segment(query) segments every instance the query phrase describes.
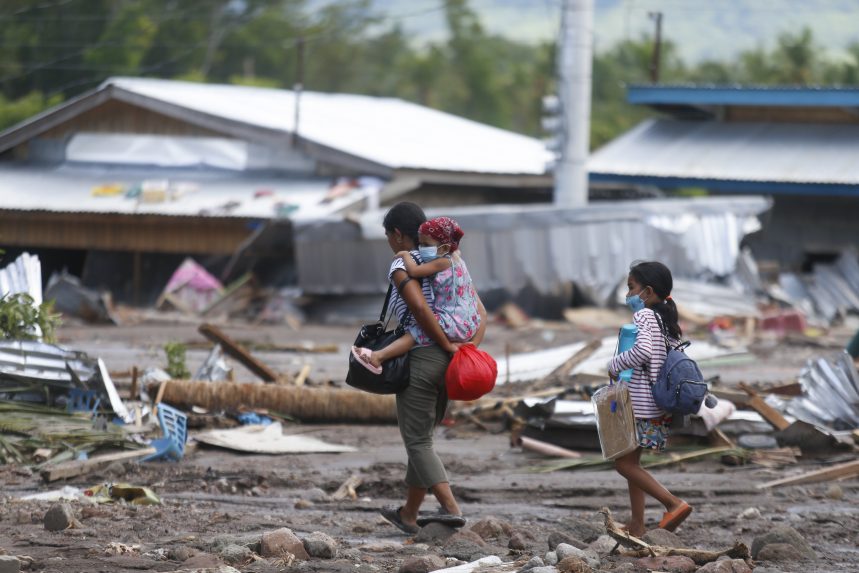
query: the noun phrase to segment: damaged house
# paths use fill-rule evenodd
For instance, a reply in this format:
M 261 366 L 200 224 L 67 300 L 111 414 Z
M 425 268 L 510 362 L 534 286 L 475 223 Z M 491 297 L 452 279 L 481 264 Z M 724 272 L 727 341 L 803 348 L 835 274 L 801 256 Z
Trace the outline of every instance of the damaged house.
M 251 268 L 262 281 L 274 284 L 295 284 L 294 224 L 347 214 L 405 198 L 434 205 L 547 201 L 552 179 L 544 170 L 550 157 L 540 141 L 396 99 L 282 90 L 149 79 L 113 78 L 97 88 L 0 133 L 0 240 L 11 259 L 24 249 L 39 256 L 45 278 L 65 268 L 89 286 L 109 289 L 120 301 L 152 305 L 171 274 L 190 255 L 226 282 Z

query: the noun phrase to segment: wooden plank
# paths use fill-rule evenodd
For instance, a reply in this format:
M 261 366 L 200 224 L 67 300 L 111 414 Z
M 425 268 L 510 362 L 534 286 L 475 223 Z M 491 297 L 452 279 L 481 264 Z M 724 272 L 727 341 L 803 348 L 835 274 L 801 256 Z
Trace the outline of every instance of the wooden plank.
M 729 438 L 724 434 L 724 432 L 717 428 L 715 428 L 708 434 L 710 445 L 713 447 L 721 447 L 736 448 L 736 444 Z
M 203 324 L 197 329 L 200 333 L 212 342 L 220 344 L 227 354 L 238 361 L 265 382 L 275 382 L 278 378 L 278 374 L 260 361 L 252 356 L 246 349 L 234 341 L 216 327 L 210 324 Z
M 859 460 L 844 463 L 794 476 L 784 478 L 757 485 L 757 489 L 766 489 L 788 485 L 815 483 L 826 481 L 831 481 L 855 476 L 859 476 Z
M 757 412 L 769 423 L 778 430 L 785 430 L 790 424 L 779 412 L 770 406 L 751 388 L 742 382 L 739 387 L 744 390 L 750 397 L 746 405 Z
M 602 344 L 602 339 L 596 339 L 591 341 L 548 375 L 545 379 L 552 380 L 565 381 L 569 379 L 569 374 L 574 368 L 592 355 Z
M 158 451 L 153 447 L 131 451 L 126 451 L 99 456 L 86 460 L 77 460 L 58 464 L 54 466 L 49 466 L 43 469 L 40 474 L 43 480 L 48 483 L 61 479 L 66 479 L 79 476 L 92 471 L 116 461 L 132 460 L 152 454 Z
M 363 479 L 358 474 L 353 474 L 344 482 L 340 486 L 331 496 L 331 500 L 342 500 L 347 498 L 347 497 L 353 500 L 357 499 L 357 488 L 363 483 Z
M 309 376 L 311 369 L 311 364 L 305 364 L 302 368 L 300 372 L 297 376 L 294 382 L 294 386 L 303 386 Z

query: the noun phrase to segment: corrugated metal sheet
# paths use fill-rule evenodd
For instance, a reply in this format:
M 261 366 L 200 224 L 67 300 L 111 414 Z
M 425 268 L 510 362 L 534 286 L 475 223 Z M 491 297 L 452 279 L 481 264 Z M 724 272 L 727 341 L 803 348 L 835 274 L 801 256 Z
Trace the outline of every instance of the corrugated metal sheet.
M 506 174 L 543 174 L 552 157 L 540 140 L 490 126 L 398 99 L 356 95 L 303 92 L 300 101 L 300 136 L 304 139 L 389 167 L 449 171 Z M 111 85 L 148 98 L 252 126 L 289 133 L 294 131 L 295 93 L 289 90 L 121 77 L 107 80 L 102 88 Z
M 733 197 L 675 200 L 653 200 L 598 203 L 575 209 L 558 209 L 552 206 L 491 206 L 427 211 L 428 216 L 445 214 L 456 217 L 466 234 L 460 247 L 478 289 L 503 289 L 514 294 L 531 285 L 544 294 L 560 292 L 563 285 L 571 282 L 584 289 L 595 301 L 607 301 L 620 280 L 624 278 L 631 262 L 638 259 L 658 259 L 668 265 L 677 277 L 704 279 L 731 274 L 735 268 L 741 237 L 760 228 L 756 215 L 769 208 L 770 203 L 763 197 Z M 334 218 L 298 225 L 295 232 L 299 285 L 307 294 L 384 293 L 391 252 L 385 240 L 382 225 L 383 211 L 365 213 L 360 226 Z
M 647 121 L 593 153 L 588 164 L 590 173 L 605 176 L 627 176 L 734 181 L 859 185 L 859 124 L 726 123 L 714 121 L 687 121 L 661 119 Z
M 17 259 L 0 270 L 0 297 L 8 294 L 27 293 L 32 297 L 34 305 L 38 306 L 43 302 L 42 291 L 41 264 L 38 256 L 23 252 Z
M 274 218 L 280 215 L 295 219 L 325 216 L 365 199 L 367 190 L 357 189 L 346 196 L 329 202 L 323 202 L 331 184 L 330 179 L 294 179 L 245 175 L 228 171 L 205 170 L 125 169 L 94 167 L 65 166 L 57 168 L 0 168 L 0 209 L 11 210 L 86 213 L 142 214 L 203 217 Z M 120 194 L 115 196 L 95 196 L 92 191 L 98 187 L 116 183 L 127 189 L 139 186 L 143 181 L 166 181 L 168 186 L 177 191 L 177 199 L 158 202 L 146 202 Z

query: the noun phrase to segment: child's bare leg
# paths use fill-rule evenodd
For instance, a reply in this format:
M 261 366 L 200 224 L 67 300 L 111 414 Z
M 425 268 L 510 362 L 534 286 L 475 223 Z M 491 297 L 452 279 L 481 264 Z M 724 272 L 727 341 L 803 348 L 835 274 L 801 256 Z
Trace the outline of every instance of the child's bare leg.
M 673 511 L 677 509 L 683 504 L 683 500 L 673 495 L 640 465 L 641 447 L 632 452 L 616 460 L 616 470 L 628 480 L 630 489 L 630 499 L 633 504 L 633 487 L 653 497 L 663 504 L 667 511 Z M 641 508 L 642 527 L 644 504 L 642 495 Z M 633 521 L 636 515 L 633 514 Z
M 370 357 L 370 363 L 378 367 L 384 362 L 395 357 L 404 355 L 414 347 L 415 342 L 411 334 L 407 333 L 384 348 L 373 352 Z

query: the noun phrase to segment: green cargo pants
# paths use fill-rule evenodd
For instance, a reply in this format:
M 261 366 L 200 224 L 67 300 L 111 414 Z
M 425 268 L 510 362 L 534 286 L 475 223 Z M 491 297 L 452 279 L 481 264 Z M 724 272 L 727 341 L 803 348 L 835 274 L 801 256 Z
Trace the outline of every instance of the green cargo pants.
M 448 403 L 445 388 L 445 375 L 451 356 L 436 345 L 425 347 L 416 347 L 410 353 L 410 383 L 407 389 L 398 394 L 396 398 L 398 424 L 408 457 L 408 466 L 405 480 L 407 485 L 412 487 L 429 488 L 439 483 L 448 482 L 447 474 L 443 464 L 433 448 L 433 433 L 437 424 L 443 419 Z

